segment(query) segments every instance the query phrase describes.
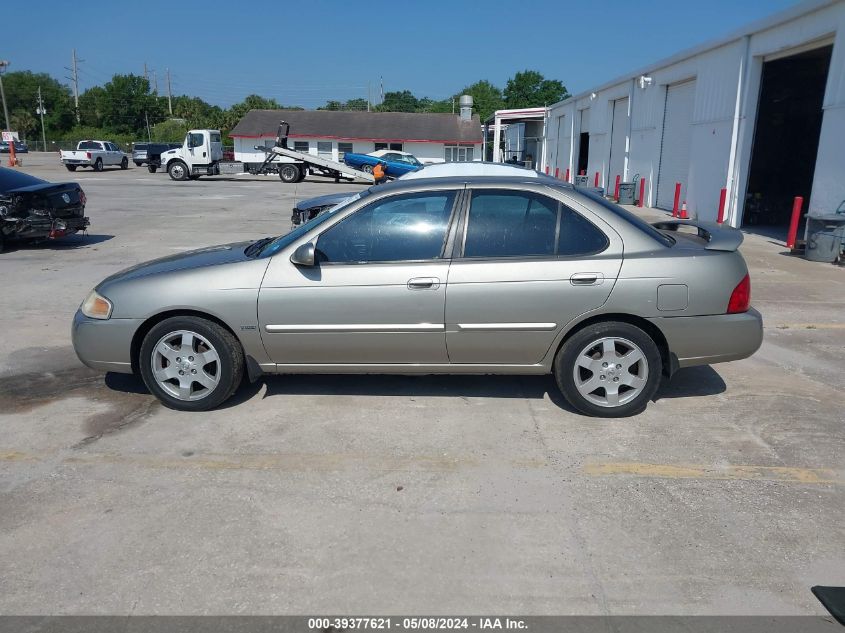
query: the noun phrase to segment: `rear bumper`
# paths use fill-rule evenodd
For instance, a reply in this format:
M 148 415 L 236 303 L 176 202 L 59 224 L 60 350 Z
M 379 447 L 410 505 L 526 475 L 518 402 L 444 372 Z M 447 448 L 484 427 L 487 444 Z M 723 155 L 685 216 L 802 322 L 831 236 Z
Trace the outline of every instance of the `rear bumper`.
M 9 237 L 31 239 L 61 237 L 85 230 L 90 224 L 89 218 L 77 216 L 57 218 L 34 216 L 29 216 L 21 221 L 14 231 L 10 233 Z
M 133 336 L 143 321 L 139 319 L 116 319 L 98 320 L 88 318 L 77 310 L 72 325 L 72 342 L 76 353 L 81 362 L 92 369 L 109 372 L 132 373 L 131 346 Z
M 761 314 L 753 308 L 746 313 L 688 317 L 666 317 L 649 319 L 666 337 L 669 349 L 678 359 L 678 367 L 685 367 L 726 362 L 743 359 L 751 356 L 761 347 L 763 335 L 763 323 Z

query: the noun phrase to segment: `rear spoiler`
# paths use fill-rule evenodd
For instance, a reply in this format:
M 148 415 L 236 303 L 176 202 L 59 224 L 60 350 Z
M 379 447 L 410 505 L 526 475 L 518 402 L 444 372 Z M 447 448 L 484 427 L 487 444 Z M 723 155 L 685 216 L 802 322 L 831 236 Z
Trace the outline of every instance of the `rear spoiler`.
M 710 222 L 701 222 L 694 220 L 676 220 L 652 223 L 652 227 L 664 231 L 678 231 L 681 226 L 691 226 L 697 229 L 697 236 L 707 242 L 705 249 L 721 251 L 736 251 L 743 241 L 743 234 L 735 228 Z

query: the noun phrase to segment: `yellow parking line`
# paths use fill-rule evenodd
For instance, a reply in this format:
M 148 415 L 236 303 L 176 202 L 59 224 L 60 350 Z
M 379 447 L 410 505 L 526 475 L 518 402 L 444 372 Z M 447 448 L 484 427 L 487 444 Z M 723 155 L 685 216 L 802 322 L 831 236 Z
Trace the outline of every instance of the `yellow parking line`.
M 845 478 L 841 471 L 830 469 L 818 469 L 794 467 L 778 467 L 743 465 L 716 466 L 659 464 L 630 462 L 587 463 L 582 470 L 587 475 L 600 476 L 623 475 L 671 479 L 696 479 L 773 481 L 812 484 L 845 484 Z

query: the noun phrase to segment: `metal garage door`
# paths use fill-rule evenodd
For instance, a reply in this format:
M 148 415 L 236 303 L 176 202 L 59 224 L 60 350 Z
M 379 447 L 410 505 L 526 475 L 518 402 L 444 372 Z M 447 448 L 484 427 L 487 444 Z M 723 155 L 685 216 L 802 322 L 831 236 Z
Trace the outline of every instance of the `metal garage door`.
M 607 181 L 610 188 L 614 187 L 616 176 L 620 176 L 621 180 L 625 180 L 624 167 L 627 135 L 628 97 L 614 101 L 613 106 L 610 155 L 610 167 Z
M 689 81 L 667 87 L 660 162 L 657 186 L 657 207 L 668 210 L 673 208 L 675 183 L 679 181 L 682 185 L 682 191 L 686 190 L 689 167 L 691 140 L 691 129 L 696 81 Z

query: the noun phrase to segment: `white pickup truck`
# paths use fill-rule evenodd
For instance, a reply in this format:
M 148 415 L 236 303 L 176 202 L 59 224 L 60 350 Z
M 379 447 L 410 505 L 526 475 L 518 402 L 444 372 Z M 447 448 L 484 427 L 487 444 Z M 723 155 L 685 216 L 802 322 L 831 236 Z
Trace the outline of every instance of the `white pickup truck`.
M 76 150 L 61 151 L 61 160 L 69 171 L 74 171 L 79 167 L 91 167 L 96 171 L 102 171 L 105 166 L 118 166 L 122 169 L 127 169 L 129 161 L 128 155 L 119 149 L 117 145 L 111 142 L 92 140 L 84 140 L 79 142 Z

